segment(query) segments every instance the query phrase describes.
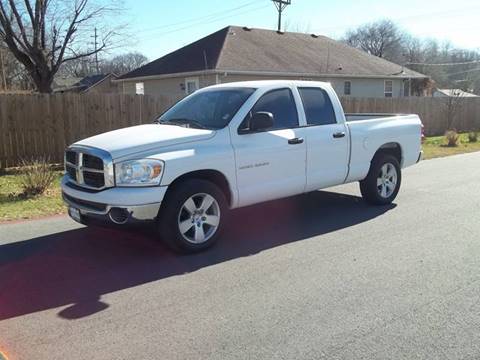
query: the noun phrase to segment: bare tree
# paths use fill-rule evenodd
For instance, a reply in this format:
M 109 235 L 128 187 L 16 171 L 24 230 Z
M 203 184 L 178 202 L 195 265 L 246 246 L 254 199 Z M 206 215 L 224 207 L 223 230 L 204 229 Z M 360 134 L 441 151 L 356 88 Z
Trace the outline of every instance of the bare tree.
M 6 44 L 11 53 L 24 66 L 39 92 L 47 93 L 52 91 L 52 82 L 61 65 L 67 62 L 87 57 L 107 49 L 117 34 L 112 25 L 107 22 L 108 15 L 120 10 L 118 6 L 112 5 L 106 1 L 80 0 L 0 0 L 0 41 Z M 99 38 L 95 40 L 95 46 L 91 45 L 92 41 L 91 36 L 95 27 L 98 27 Z
M 142 66 L 148 62 L 148 58 L 144 55 L 138 52 L 131 52 L 123 54 L 117 55 L 111 58 L 103 58 L 99 60 L 100 66 L 99 65 L 101 74 L 113 73 L 120 75 L 129 72 Z M 75 60 L 62 64 L 58 74 L 63 76 L 84 77 L 97 74 L 95 60 L 92 56 Z
M 80 78 L 96 74 L 96 68 L 95 59 L 91 56 L 85 57 L 63 63 L 58 72 L 57 76 L 69 77 L 73 77 Z
M 360 26 L 358 29 L 347 31 L 344 41 L 349 45 L 361 49 L 370 54 L 393 61 L 397 60 L 398 57 L 402 56 L 402 52 L 401 47 L 404 35 L 397 25 L 390 20 L 382 20 L 380 21 Z
M 436 88 L 460 88 L 466 91 L 480 94 L 480 51 L 461 49 L 455 47 L 448 41 L 441 42 L 434 39 L 421 39 L 413 36 L 403 31 L 390 20 L 382 20 L 377 22 L 364 25 L 347 32 L 343 39 L 345 43 L 374 55 L 381 57 L 411 69 L 430 76 L 434 81 Z M 415 94 L 421 94 L 426 87 L 433 87 L 432 81 L 425 83 L 421 81 L 413 81 L 412 86 Z M 447 105 L 447 113 L 452 113 L 451 109 L 455 109 L 455 104 Z M 448 120 L 449 126 L 454 120 Z M 449 119 L 454 118 L 449 114 Z M 449 101 L 457 103 L 453 100 Z
M 311 34 L 312 32 L 310 23 L 298 22 L 294 22 L 289 19 L 286 19 L 284 23 L 283 30 L 283 31 L 288 32 L 293 32 L 307 34 Z
M 144 55 L 138 52 L 128 52 L 130 53 L 122 54 L 118 55 L 109 60 L 105 61 L 101 66 L 102 72 L 107 73 L 115 73 L 119 75 L 129 72 L 142 66 L 148 63 L 148 58 Z
M 11 53 L 6 46 L 3 46 L 0 42 L 0 91 L 6 91 L 29 90 L 33 89 L 34 87 L 25 69 Z
M 461 110 L 462 100 L 464 96 L 462 91 L 459 89 L 452 89 L 451 93 L 448 96 L 443 104 L 447 122 L 447 130 L 455 130 L 455 122 L 459 114 L 460 108 Z

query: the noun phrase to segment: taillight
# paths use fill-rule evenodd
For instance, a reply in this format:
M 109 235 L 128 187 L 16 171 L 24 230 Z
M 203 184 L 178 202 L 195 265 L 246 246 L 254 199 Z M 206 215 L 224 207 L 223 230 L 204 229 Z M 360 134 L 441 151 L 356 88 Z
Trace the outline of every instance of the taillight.
M 421 142 L 424 143 L 425 139 L 425 129 L 423 124 L 421 124 Z

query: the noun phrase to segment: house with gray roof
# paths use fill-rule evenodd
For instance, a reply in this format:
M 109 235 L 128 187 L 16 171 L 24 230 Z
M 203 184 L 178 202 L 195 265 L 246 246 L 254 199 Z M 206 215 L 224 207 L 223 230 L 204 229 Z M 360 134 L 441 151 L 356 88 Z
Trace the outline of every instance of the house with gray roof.
M 466 98 L 479 97 L 476 94 L 462 90 L 463 89 L 435 89 L 432 94 L 433 97 L 459 97 L 463 98 L 468 97 Z
M 221 83 L 251 80 L 278 79 L 294 79 L 324 81 L 330 82 L 340 96 L 367 97 L 397 97 L 425 95 L 430 81 L 428 76 L 351 47 L 343 43 L 321 35 L 299 33 L 283 32 L 235 26 L 228 26 L 197 41 L 153 61 L 118 78 L 119 91 L 128 94 L 137 94 L 160 95 L 171 97 L 182 97 L 202 87 Z
M 68 77 L 56 77 L 53 84 L 53 91 L 56 93 L 101 93 L 105 94 L 118 93 L 118 85 L 112 81 L 117 78 L 117 74 L 111 73 L 106 74 L 100 74 L 87 76 L 82 78 Z

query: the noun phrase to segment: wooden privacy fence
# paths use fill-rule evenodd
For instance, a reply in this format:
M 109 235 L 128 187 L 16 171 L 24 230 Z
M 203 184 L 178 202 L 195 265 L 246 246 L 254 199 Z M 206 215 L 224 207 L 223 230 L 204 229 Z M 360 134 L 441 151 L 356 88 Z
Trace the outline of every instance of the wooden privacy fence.
M 350 113 L 386 113 L 409 114 L 418 114 L 422 120 L 427 135 L 443 135 L 447 129 L 450 120 L 451 127 L 463 132 L 468 131 L 480 131 L 480 97 L 462 98 L 444 98 L 422 97 L 392 98 L 356 98 L 344 97 L 341 99 L 345 112 Z
M 0 95 L 0 168 L 18 165 L 22 158 L 48 156 L 52 162 L 62 162 L 65 147 L 80 139 L 114 129 L 150 122 L 172 104 L 176 100 L 163 97 L 143 96 L 114 94 L 110 95 L 100 95 L 59 94 L 57 95 Z M 414 113 L 420 115 L 428 135 L 442 135 L 447 128 L 449 110 L 455 109 L 453 125 L 459 131 L 480 130 L 480 98 L 458 98 L 453 105 L 445 98 L 413 98 L 341 98 L 346 112 L 357 113 Z
M 114 129 L 152 122 L 157 116 L 174 103 L 175 99 L 159 97 L 114 94 L 110 95 L 97 95 L 60 94 L 56 95 L 6 95 L 0 96 L 0 167 L 9 167 L 18 165 L 21 159 L 42 156 L 47 156 L 51 162 L 63 162 L 63 154 L 65 147 L 74 142 L 87 137 Z

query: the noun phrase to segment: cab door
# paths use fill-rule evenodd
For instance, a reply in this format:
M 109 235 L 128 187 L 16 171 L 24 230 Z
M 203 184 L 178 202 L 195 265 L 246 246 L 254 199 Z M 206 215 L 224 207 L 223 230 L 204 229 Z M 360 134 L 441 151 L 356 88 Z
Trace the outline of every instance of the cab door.
M 339 116 L 336 116 L 329 93 L 320 87 L 298 87 L 298 91 L 302 100 L 306 123 L 305 133 L 307 144 L 307 163 L 306 167 L 307 179 L 306 191 L 311 191 L 344 183 L 348 170 L 350 143 L 349 134 L 347 126 Z
M 299 118 L 296 104 L 291 88 L 282 88 L 269 91 L 260 97 L 239 127 L 232 135 L 232 140 L 236 161 L 237 186 L 239 194 L 239 206 L 243 206 L 302 193 L 306 184 L 306 145 L 304 128 L 299 127 Z M 272 128 L 257 132 L 249 132 L 244 128 L 248 126 L 248 118 L 257 112 L 268 112 L 272 114 L 274 123 Z

